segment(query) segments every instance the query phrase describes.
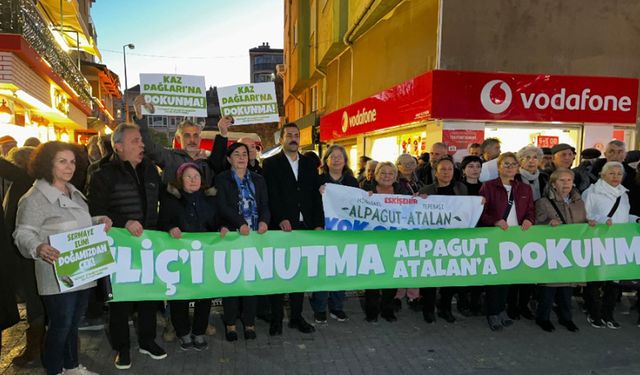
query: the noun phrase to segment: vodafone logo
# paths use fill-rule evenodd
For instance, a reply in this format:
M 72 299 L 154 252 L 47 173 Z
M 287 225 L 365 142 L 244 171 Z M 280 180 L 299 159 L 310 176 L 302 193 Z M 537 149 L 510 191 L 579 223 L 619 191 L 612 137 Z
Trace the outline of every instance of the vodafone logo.
M 480 99 L 481 103 L 485 110 L 489 112 L 494 114 L 498 114 L 504 112 L 510 105 L 512 101 L 512 93 L 511 89 L 507 83 L 501 80 L 491 80 L 485 84 L 481 91 Z M 503 91 L 504 95 L 504 99 L 501 100 L 497 99 L 492 99 L 491 95 L 493 88 L 499 84 L 499 88 Z
M 342 124 L 341 129 L 343 133 L 347 131 L 349 126 L 349 119 L 348 114 L 345 110 L 342 115 Z
M 350 127 L 355 127 L 371 123 L 376 121 L 377 117 L 377 112 L 375 108 L 370 110 L 362 108 L 353 116 L 348 115 L 347 111 L 344 111 L 342 115 L 341 129 L 344 134 Z
M 630 112 L 632 108 L 632 101 L 630 96 L 623 96 L 596 94 L 588 87 L 572 92 L 563 86 L 549 93 L 543 92 L 526 92 L 519 90 L 519 103 L 516 98 L 515 110 L 543 110 L 552 109 L 558 111 L 583 111 L 598 112 L 602 111 L 623 112 Z M 484 109 L 493 114 L 500 114 L 504 112 L 511 106 L 513 97 L 511 87 L 502 80 L 491 80 L 484 85 L 481 91 L 480 100 Z M 495 91 L 502 90 L 503 98 Z

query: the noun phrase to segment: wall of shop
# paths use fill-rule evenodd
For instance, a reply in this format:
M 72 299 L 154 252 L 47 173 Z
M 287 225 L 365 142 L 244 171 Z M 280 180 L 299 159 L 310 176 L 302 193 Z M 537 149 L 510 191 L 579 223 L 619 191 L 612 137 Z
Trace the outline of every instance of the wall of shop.
M 423 0 L 421 1 L 404 1 L 387 13 L 381 16 L 377 22 L 363 30 L 357 31 L 362 34 L 350 44 L 342 54 L 327 66 L 326 104 L 323 112 L 328 113 L 362 99 L 435 68 L 436 63 L 437 45 L 438 0 Z M 350 26 L 354 24 L 356 15 L 350 15 Z M 369 11 L 375 12 L 376 8 Z
M 633 0 L 604 1 L 598 0 L 487 0 L 479 1 L 457 0 L 442 1 L 443 9 L 441 68 L 456 70 L 504 71 L 523 73 L 545 73 L 579 75 L 640 77 L 640 51 L 637 47 L 640 43 L 640 2 Z
M 36 73 L 22 60 L 12 53 L 4 52 L 0 52 L 0 58 L 2 62 L 0 65 L 0 83 L 5 83 L 12 84 L 25 91 L 37 99 L 44 103 L 50 103 L 51 99 L 50 94 L 50 85 Z

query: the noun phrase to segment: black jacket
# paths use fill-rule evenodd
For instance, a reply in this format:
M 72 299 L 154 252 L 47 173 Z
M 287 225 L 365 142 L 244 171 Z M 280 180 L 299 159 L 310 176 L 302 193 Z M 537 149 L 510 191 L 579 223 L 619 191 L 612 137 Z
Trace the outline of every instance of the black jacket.
M 185 232 L 212 232 L 219 231 L 221 225 L 220 216 L 220 212 L 216 195 L 216 188 L 211 188 L 191 193 L 187 193 L 182 190 L 177 188 L 170 184 L 167 188 L 167 192 L 161 197 L 158 229 L 167 231 L 176 227 Z
M 453 184 L 453 191 L 455 195 L 468 195 L 468 191 L 466 186 L 463 182 L 453 180 L 450 184 Z M 438 183 L 432 183 L 434 184 L 427 185 L 421 188 L 419 192 L 421 194 L 434 195 L 438 194 L 437 188 L 438 190 Z
M 298 153 L 299 162 L 298 179 L 296 179 L 286 156 L 283 151 L 263 161 L 263 172 L 268 188 L 272 228 L 279 229 L 279 223 L 287 218 L 294 227 L 299 220 L 299 214 L 302 213 L 304 220 L 305 229 L 312 229 L 324 226 L 324 215 L 321 198 L 319 191 L 319 181 L 316 167 L 312 161 Z
M 226 170 L 215 177 L 215 185 L 218 192 L 219 203 L 223 226 L 225 226 L 230 230 L 236 230 L 245 224 L 249 224 L 239 212 L 239 192 L 237 184 L 233 177 L 231 170 Z M 258 210 L 258 222 L 264 222 L 269 225 L 271 219 L 267 186 L 264 178 L 260 175 L 254 172 L 248 171 L 255 187 L 255 198 Z
M 161 179 L 155 166 L 146 156 L 135 170 L 129 162 L 123 162 L 117 155 L 113 155 L 109 160 L 101 160 L 99 169 L 94 172 L 90 179 L 88 197 L 91 216 L 105 215 L 111 218 L 114 227 L 124 227 L 128 220 L 138 220 L 145 229 L 156 229 L 158 218 L 158 207 Z
M 356 178 L 352 175 L 348 174 L 344 175 L 341 182 L 337 182 L 333 180 L 332 179 L 328 173 L 324 173 L 319 176 L 319 184 L 322 185 L 328 183 L 333 183 L 352 187 L 359 188 L 359 184 Z

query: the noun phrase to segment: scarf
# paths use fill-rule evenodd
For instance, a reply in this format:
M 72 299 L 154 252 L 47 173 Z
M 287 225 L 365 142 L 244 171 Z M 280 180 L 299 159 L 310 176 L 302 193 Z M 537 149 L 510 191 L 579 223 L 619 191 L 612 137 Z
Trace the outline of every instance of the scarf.
M 621 184 L 615 187 L 612 186 L 606 182 L 601 178 L 594 184 L 594 191 L 601 194 L 609 196 L 615 199 L 627 192 L 628 190 Z
M 255 196 L 255 186 L 250 177 L 250 172 L 247 170 L 244 177 L 240 179 L 232 168 L 232 174 L 238 188 L 238 213 L 244 218 L 246 222 L 252 230 L 258 230 L 258 215 L 257 204 Z
M 533 174 L 522 168 L 519 169 L 520 173 L 524 182 L 531 186 L 533 193 L 533 200 L 536 201 L 541 198 L 540 189 L 540 185 L 539 181 L 540 171 L 538 170 Z

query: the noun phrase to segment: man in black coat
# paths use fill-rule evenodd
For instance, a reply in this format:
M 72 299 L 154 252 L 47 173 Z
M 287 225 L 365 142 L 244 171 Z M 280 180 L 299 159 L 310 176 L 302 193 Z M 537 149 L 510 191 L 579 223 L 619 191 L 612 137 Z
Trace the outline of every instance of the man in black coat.
M 623 165 L 624 171 L 624 177 L 622 183 L 623 186 L 630 190 L 634 188 L 635 184 L 636 173 L 635 169 L 631 167 L 624 161 L 627 153 L 625 143 L 618 140 L 612 140 L 607 145 L 604 152 L 605 158 L 600 158 L 594 161 L 591 171 L 592 174 L 596 179 L 600 177 L 600 173 L 604 165 L 608 162 L 619 162 Z
M 99 168 L 90 178 L 88 198 L 90 211 L 92 216 L 106 215 L 112 219 L 114 227 L 126 228 L 133 236 L 140 236 L 144 229 L 156 229 L 158 218 L 157 211 L 161 181 L 160 177 L 154 164 L 144 156 L 144 146 L 138 125 L 120 124 L 112 134 L 112 144 L 115 152 L 109 160 L 103 160 Z M 111 302 L 109 306 L 109 329 L 111 345 L 116 352 L 115 367 L 119 369 L 131 368 L 130 346 L 128 318 L 134 308 L 134 302 Z M 139 347 L 140 353 L 149 355 L 152 359 L 161 359 L 167 356 L 166 351 L 155 343 L 157 301 L 142 301 L 136 303 L 138 314 L 137 322 Z
M 317 170 L 313 162 L 299 153 L 300 131 L 295 123 L 288 123 L 283 126 L 280 133 L 281 152 L 263 161 L 263 173 L 267 183 L 272 229 L 288 232 L 295 229 L 322 230 L 324 223 L 324 216 L 321 197 L 319 191 L 319 183 Z M 304 333 L 310 333 L 315 331 L 315 327 L 306 322 L 302 316 L 304 293 L 289 293 L 291 312 L 289 328 L 295 328 Z M 282 333 L 283 307 L 283 294 L 271 296 L 272 314 L 269 333 L 273 336 Z

